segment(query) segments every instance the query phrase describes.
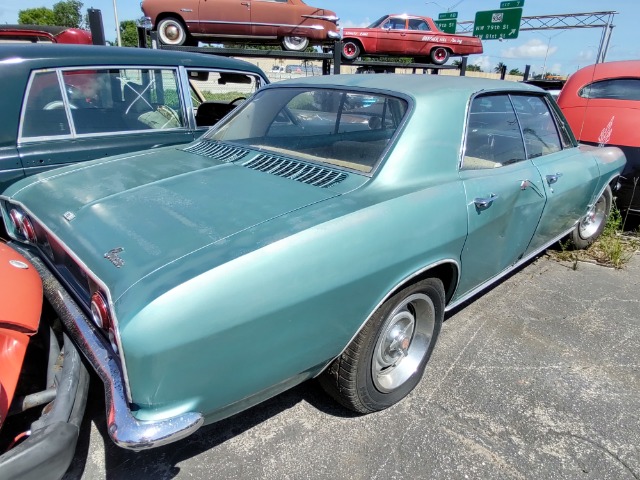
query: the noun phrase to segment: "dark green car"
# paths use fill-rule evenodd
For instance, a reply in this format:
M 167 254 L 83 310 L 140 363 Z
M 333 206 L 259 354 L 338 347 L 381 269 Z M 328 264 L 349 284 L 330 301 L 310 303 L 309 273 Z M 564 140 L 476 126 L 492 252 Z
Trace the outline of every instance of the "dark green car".
M 51 45 L 8 45 L 0 45 L 0 76 L 3 88 L 0 104 L 3 120 L 0 126 L 0 192 L 17 179 L 67 164 L 134 151 L 193 141 L 217 121 L 268 81 L 260 68 L 246 62 L 209 55 L 130 48 L 113 48 L 93 46 Z
M 267 85 L 194 143 L 84 163 L 21 180 L 0 195 L 0 210 L 12 241 L 10 245 L 33 263 L 42 277 L 46 295 L 79 348 L 104 382 L 109 436 L 120 446 L 137 450 L 159 446 L 189 435 L 203 424 L 218 421 L 316 376 L 341 403 L 361 413 L 379 411 L 401 400 L 418 384 L 437 340 L 445 311 L 458 306 L 569 234 L 577 246 L 586 246 L 602 233 L 625 157 L 618 148 L 579 147 L 553 99 L 541 89 L 513 82 L 434 75 L 338 75 L 296 79 Z

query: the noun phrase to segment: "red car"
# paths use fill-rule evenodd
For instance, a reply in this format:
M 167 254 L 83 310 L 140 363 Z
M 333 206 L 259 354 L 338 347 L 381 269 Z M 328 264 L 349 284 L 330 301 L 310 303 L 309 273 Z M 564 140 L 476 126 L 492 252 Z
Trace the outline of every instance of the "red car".
M 302 0 L 253 0 L 249 1 L 229 0 L 217 0 L 208 2 L 201 0 L 182 0 L 177 3 L 172 0 L 143 0 L 141 4 L 146 26 L 158 31 L 158 38 L 161 43 L 167 45 L 197 45 L 199 39 L 210 41 L 240 43 L 250 41 L 256 41 L 260 43 L 273 43 L 280 42 L 285 50 L 304 51 L 310 43 L 319 44 L 328 43 L 340 38 L 337 26 L 338 17 L 331 11 L 306 5 Z
M 43 305 L 43 285 L 39 274 L 33 264 L 4 243 L 0 243 L 0 479 L 23 478 L 61 478 L 72 461 L 86 402 L 89 380 L 89 375 L 75 346 L 61 330 L 60 321 L 51 316 L 51 306 L 47 303 Z
M 17 43 L 54 43 L 77 44 L 92 44 L 92 38 L 90 32 L 81 29 L 57 26 L 33 25 L 6 25 L 0 25 L 0 43 L 6 42 Z
M 620 147 L 624 152 L 628 162 L 621 176 L 621 188 L 618 193 L 617 204 L 621 209 L 640 214 L 640 186 L 637 182 L 640 178 L 640 136 L 637 132 L 640 115 L 640 60 L 601 63 L 582 68 L 569 77 L 558 98 L 558 103 L 578 140 L 582 143 L 600 146 L 611 145 Z
M 382 55 L 414 57 L 418 61 L 440 65 L 446 63 L 450 56 L 458 56 L 483 53 L 482 41 L 476 37 L 444 33 L 438 29 L 431 18 L 404 14 L 385 15 L 366 28 L 348 28 L 343 30 L 343 42 L 342 57 L 347 60 L 353 60 L 362 55 Z

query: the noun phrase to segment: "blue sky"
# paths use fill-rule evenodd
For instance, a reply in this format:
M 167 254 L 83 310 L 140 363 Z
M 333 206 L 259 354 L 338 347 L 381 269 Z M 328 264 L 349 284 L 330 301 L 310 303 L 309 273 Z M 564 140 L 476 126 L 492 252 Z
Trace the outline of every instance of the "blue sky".
M 510 68 L 519 68 L 522 72 L 526 64 L 531 64 L 533 73 L 541 73 L 546 60 L 546 71 L 568 75 L 580 67 L 594 63 L 600 41 L 602 29 L 590 28 L 569 30 L 550 30 L 538 32 L 521 32 L 519 38 L 500 42 L 495 40 L 484 41 L 484 54 L 471 56 L 469 61 L 482 67 L 485 71 L 492 70 L 499 61 L 505 63 Z M 333 10 L 341 17 L 340 26 L 364 26 L 387 13 L 408 13 L 437 17 L 438 13 L 450 10 L 459 12 L 458 21 L 474 20 L 476 11 L 499 8 L 500 0 L 441 0 L 437 2 L 406 0 L 392 2 L 380 0 L 306 0 L 308 4 Z M 640 43 L 634 40 L 640 14 L 640 0 L 611 0 L 604 2 L 600 0 L 525 0 L 523 16 L 592 12 L 610 10 L 620 12 L 615 16 L 613 32 L 606 60 L 640 59 Z M 0 23 L 17 23 L 18 10 L 44 6 L 51 8 L 57 0 L 22 0 L 18 2 L 3 1 L 0 7 Z M 113 0 L 86 0 L 83 7 L 101 9 L 107 39 L 115 39 L 115 25 Z M 138 0 L 116 0 L 119 21 L 138 18 L 141 14 Z

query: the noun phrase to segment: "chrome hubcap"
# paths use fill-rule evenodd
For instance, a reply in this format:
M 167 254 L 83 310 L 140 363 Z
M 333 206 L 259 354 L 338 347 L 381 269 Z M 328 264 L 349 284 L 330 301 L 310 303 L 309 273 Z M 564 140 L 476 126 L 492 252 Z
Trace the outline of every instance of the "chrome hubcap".
M 376 342 L 372 362 L 372 376 L 375 387 L 380 391 L 384 393 L 392 391 L 400 386 L 414 374 L 428 350 L 433 334 L 435 323 L 435 314 L 433 302 L 426 294 L 415 294 L 408 297 L 391 312 L 384 323 Z
M 165 28 L 165 34 L 168 39 L 172 40 L 176 40 L 179 36 L 179 32 L 175 25 L 170 25 Z
M 601 196 L 596 203 L 590 209 L 580 222 L 579 231 L 580 236 L 585 239 L 589 238 L 595 234 L 605 220 L 606 214 L 606 200 L 604 196 Z

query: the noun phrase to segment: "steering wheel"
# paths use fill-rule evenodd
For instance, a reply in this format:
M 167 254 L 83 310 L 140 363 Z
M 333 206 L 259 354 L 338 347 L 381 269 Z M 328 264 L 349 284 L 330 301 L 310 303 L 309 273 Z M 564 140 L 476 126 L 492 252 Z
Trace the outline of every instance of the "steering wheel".
M 61 100 L 57 100 L 47 103 L 43 108 L 43 110 L 48 110 L 63 109 L 64 107 L 64 102 Z M 78 107 L 73 104 L 69 103 L 70 109 L 74 110 L 78 108 Z
M 232 105 L 237 102 L 246 100 L 246 97 L 242 96 L 241 96 L 239 97 L 238 97 L 229 102 L 229 105 Z

